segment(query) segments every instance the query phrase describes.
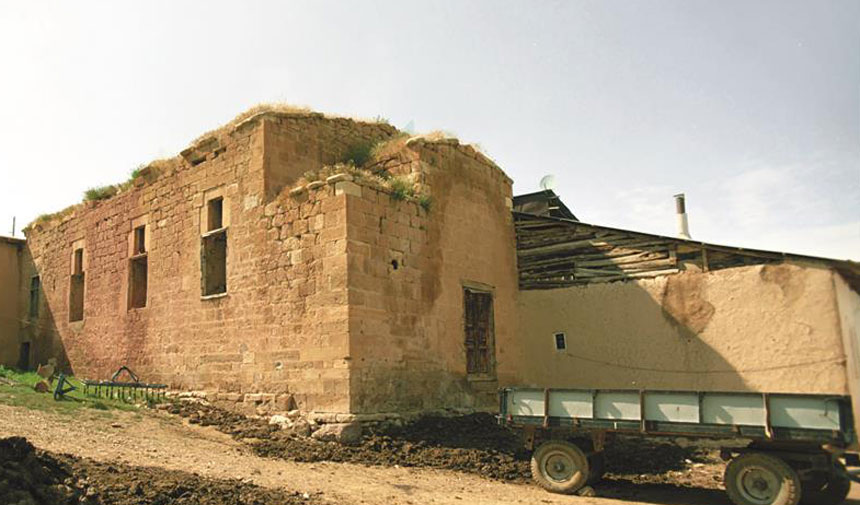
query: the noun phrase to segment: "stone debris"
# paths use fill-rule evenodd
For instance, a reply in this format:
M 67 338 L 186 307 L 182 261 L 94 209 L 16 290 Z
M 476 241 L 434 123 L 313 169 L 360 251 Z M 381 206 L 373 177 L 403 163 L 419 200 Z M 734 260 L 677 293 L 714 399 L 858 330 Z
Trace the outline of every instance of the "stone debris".
M 325 424 L 311 434 L 311 437 L 318 440 L 328 442 L 337 442 L 344 445 L 357 445 L 361 442 L 362 436 L 362 429 L 360 423 L 332 423 L 330 424 Z

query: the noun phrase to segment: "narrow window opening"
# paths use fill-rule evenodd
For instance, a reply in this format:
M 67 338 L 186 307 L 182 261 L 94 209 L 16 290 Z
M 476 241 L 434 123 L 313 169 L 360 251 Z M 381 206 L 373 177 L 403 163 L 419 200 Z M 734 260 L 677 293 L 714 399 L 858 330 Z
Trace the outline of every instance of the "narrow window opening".
M 133 239 L 134 243 L 134 254 L 136 255 L 143 254 L 147 252 L 146 235 L 146 229 L 145 225 L 134 228 L 134 235 Z
M 227 233 L 225 229 L 224 231 L 208 235 L 203 238 L 201 263 L 203 276 L 202 283 L 202 292 L 203 296 L 207 296 L 226 293 L 227 287 L 226 270 L 227 248 Z
M 223 198 L 215 198 L 208 201 L 208 216 L 207 231 L 211 231 L 221 229 L 223 226 Z
M 29 309 L 29 317 L 33 319 L 37 318 L 39 314 L 39 306 L 41 286 L 39 275 L 31 278 L 30 288 Z
M 397 270 L 399 268 L 399 264 L 397 260 L 395 259 L 391 261 L 391 265 L 393 269 L 393 270 Z
M 146 255 L 133 258 L 130 262 L 130 268 L 129 273 L 130 277 L 129 288 L 129 308 L 141 308 L 146 307 L 147 300 L 148 268 L 148 259 Z
M 554 338 L 556 350 L 566 350 L 566 336 L 564 332 L 554 333 Z
M 74 251 L 74 267 L 73 269 L 74 275 L 79 275 L 83 274 L 83 249 L 79 248 Z
M 69 301 L 69 321 L 74 322 L 83 320 L 84 310 L 85 273 L 83 267 L 83 249 L 79 248 L 74 251 L 73 268 L 73 273 L 70 278 Z
M 30 357 L 31 351 L 29 342 L 25 342 L 20 344 L 19 353 L 19 358 L 17 366 L 21 370 L 30 370 Z
M 465 328 L 465 341 L 467 368 L 467 374 L 487 374 L 492 373 L 494 348 L 493 329 L 493 301 L 492 294 L 488 292 L 477 291 L 466 288 L 464 292 Z

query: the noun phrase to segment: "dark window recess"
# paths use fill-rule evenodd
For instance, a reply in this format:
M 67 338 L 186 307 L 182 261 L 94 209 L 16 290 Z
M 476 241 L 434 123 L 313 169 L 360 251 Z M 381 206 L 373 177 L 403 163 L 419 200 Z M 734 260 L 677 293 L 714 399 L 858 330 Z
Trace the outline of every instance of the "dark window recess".
M 83 274 L 83 249 L 78 248 L 74 252 L 74 262 L 73 275 L 79 275 Z
M 142 254 L 147 252 L 146 235 L 146 231 L 145 226 L 140 226 L 134 229 L 134 255 Z
M 216 198 L 208 201 L 208 210 L 207 214 L 208 216 L 207 231 L 211 231 L 221 229 L 223 226 L 223 198 Z
M 141 308 L 146 307 L 147 299 L 148 267 L 148 259 L 146 255 L 134 258 L 130 261 L 129 276 L 129 308 Z
M 39 275 L 31 278 L 30 288 L 29 309 L 29 317 L 32 319 L 37 318 L 39 314 L 39 306 L 41 286 Z
M 566 350 L 566 337 L 565 333 L 561 332 L 559 333 L 555 333 L 554 337 L 556 350 Z
M 487 292 L 476 291 L 466 288 L 464 292 L 465 316 L 465 342 L 467 365 L 467 374 L 486 374 L 492 372 L 494 348 L 493 335 L 493 302 L 492 295 Z
M 221 232 L 208 235 L 203 237 L 203 241 L 201 255 L 202 279 L 202 295 L 206 296 L 225 293 L 227 289 L 226 274 L 227 244 L 227 230 Z
M 74 322 L 83 320 L 84 310 L 85 274 L 83 267 L 83 249 L 76 249 L 74 253 L 74 264 L 73 273 L 70 278 L 69 297 L 69 321 Z
M 20 344 L 19 354 L 19 358 L 17 366 L 20 370 L 30 370 L 30 342 L 25 342 Z
M 85 274 L 83 273 L 71 275 L 70 283 L 69 300 L 69 321 L 72 322 L 83 320 L 84 304 Z

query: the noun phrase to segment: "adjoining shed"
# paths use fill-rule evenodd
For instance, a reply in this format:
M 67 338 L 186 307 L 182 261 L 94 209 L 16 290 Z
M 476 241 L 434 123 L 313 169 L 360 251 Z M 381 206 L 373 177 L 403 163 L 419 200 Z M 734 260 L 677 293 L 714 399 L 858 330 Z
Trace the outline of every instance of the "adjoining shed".
M 731 391 L 842 394 L 860 394 L 860 343 L 857 324 L 860 319 L 860 267 L 857 263 L 781 253 L 730 247 L 588 224 L 570 219 L 515 212 L 519 282 L 517 339 L 499 344 L 507 354 L 520 357 L 500 367 L 500 383 L 552 387 L 705 391 Z

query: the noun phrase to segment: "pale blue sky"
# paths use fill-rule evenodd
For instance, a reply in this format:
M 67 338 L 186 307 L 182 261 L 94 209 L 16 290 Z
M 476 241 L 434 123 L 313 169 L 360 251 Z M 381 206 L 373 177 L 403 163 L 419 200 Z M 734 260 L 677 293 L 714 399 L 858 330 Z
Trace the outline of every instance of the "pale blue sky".
M 676 232 L 672 194 L 686 191 L 692 236 L 697 240 L 860 260 L 860 1 L 750 1 L 308 2 L 0 2 L 0 233 L 9 234 L 13 214 L 22 222 L 77 202 L 87 187 L 124 180 L 132 168 L 153 158 L 175 155 L 194 138 L 259 102 L 284 101 L 330 113 L 366 117 L 383 116 L 399 127 L 413 120 L 417 131 L 442 129 L 481 146 L 515 181 L 515 193 L 535 191 L 542 174 L 555 174 L 558 193 L 583 221 L 672 235 Z

